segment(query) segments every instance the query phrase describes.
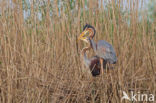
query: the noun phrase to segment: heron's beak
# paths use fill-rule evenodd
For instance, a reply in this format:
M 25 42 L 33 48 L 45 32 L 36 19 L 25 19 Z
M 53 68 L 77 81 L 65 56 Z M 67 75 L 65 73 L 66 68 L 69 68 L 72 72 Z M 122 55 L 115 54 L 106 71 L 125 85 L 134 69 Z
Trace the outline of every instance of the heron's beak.
M 89 42 L 87 41 L 88 31 L 86 30 L 82 32 L 78 38 L 78 40 L 82 40 L 86 42 Z
M 82 32 L 78 38 L 78 40 L 82 40 L 88 43 L 87 36 L 86 38 L 85 32 Z
M 82 32 L 78 38 L 78 40 L 82 40 L 85 39 L 84 36 L 84 32 Z

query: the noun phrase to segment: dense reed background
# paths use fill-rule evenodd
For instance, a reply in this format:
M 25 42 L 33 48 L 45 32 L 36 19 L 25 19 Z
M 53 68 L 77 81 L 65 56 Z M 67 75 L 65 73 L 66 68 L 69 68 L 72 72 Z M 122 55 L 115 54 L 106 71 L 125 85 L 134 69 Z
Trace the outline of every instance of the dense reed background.
M 149 20 L 147 16 L 147 12 L 140 12 L 139 9 L 141 9 L 144 2 L 143 0 L 115 0 L 110 0 L 106 5 L 102 4 L 103 0 L 95 1 L 97 0 L 67 0 L 61 1 L 57 0 L 37 1 L 33 1 L 28 4 L 28 0 L 12 0 L 10 5 L 11 0 L 1 1 L 0 5 L 0 82 L 0 102 L 5 103 L 79 103 L 130 103 L 126 100 L 121 101 L 121 97 L 123 96 L 122 91 L 126 91 L 128 94 L 132 89 L 135 93 L 140 92 L 155 94 L 156 92 L 156 24 L 154 16 L 152 21 Z M 86 69 L 81 61 L 80 54 L 81 50 L 86 44 L 81 41 L 77 41 L 77 37 L 82 31 L 82 29 L 86 22 L 94 26 L 96 30 L 95 41 L 101 40 L 105 40 L 112 44 L 117 54 L 118 60 L 117 64 L 113 65 L 114 69 L 109 72 L 107 72 L 102 76 L 94 78 L 90 76 L 87 72 L 82 72 Z M 95 54 L 91 50 L 88 57 L 90 57 Z M 124 1 L 128 2 L 125 5 Z

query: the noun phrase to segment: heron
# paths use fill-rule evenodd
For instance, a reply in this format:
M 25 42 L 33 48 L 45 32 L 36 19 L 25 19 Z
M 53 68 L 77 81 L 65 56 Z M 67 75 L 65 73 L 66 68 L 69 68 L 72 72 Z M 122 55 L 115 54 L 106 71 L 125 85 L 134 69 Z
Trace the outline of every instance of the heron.
M 117 61 L 117 59 L 115 51 L 112 45 L 106 41 L 104 40 L 99 40 L 96 44 L 93 39 L 95 35 L 96 31 L 94 27 L 88 24 L 86 24 L 83 29 L 83 31 L 78 38 L 78 40 L 81 40 L 89 44 L 89 47 L 87 48 L 92 48 L 97 57 L 99 58 L 101 69 L 100 71 L 102 75 L 104 72 L 104 67 L 103 69 L 104 65 L 103 67 L 104 63 L 103 65 L 104 61 L 105 61 L 110 64 L 115 64 Z
M 84 47 L 81 52 L 82 54 L 83 60 L 86 67 L 90 69 L 92 76 L 95 77 L 99 75 L 100 75 L 100 67 L 101 69 L 100 62 L 100 58 L 98 56 L 94 56 L 90 58 L 87 58 L 86 51 L 90 49 L 89 47 Z M 106 67 L 106 61 L 104 59 L 103 65 L 105 69 Z

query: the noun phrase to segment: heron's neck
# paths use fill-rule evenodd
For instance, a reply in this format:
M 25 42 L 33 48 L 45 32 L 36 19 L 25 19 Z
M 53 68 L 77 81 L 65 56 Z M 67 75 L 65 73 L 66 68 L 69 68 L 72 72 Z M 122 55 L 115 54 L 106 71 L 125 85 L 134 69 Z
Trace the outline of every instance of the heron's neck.
M 86 47 L 82 49 L 82 57 L 83 55 L 84 64 L 88 67 L 90 63 L 90 60 L 87 58 L 86 51 L 90 49 L 90 47 Z
M 96 47 L 96 44 L 93 39 L 93 38 L 88 39 L 90 40 L 90 45 L 93 49 L 95 53 L 97 49 Z

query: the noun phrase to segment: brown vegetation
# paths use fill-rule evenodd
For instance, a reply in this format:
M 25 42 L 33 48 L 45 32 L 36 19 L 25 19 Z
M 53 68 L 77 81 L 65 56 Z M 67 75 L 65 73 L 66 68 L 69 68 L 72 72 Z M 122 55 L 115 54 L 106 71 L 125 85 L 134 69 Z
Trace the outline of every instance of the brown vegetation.
M 146 18 L 146 14 L 142 14 L 142 20 L 139 22 L 138 15 L 138 3 L 129 3 L 129 12 L 123 12 L 120 10 L 123 6 L 122 0 L 118 0 L 122 3 L 115 4 L 114 0 L 110 1 L 106 11 L 101 3 L 98 3 L 93 0 L 89 0 L 88 5 L 88 12 L 85 8 L 85 4 L 84 0 L 76 0 L 74 8 L 70 8 L 70 3 L 65 2 L 66 9 L 64 10 L 62 6 L 58 9 L 57 0 L 53 4 L 49 0 L 44 8 L 40 8 L 43 16 L 43 20 L 39 20 L 37 13 L 39 9 L 36 2 L 32 3 L 30 7 L 31 13 L 30 17 L 26 21 L 24 18 L 22 9 L 23 7 L 22 2 L 16 2 L 19 0 L 14 0 L 14 7 L 7 8 L 7 4 L 6 1 L 1 1 L 0 31 L 0 102 L 3 103 L 19 103 L 23 102 L 32 103 L 87 103 L 106 103 L 110 102 L 115 103 L 121 103 L 122 91 L 126 91 L 127 93 L 131 90 L 143 92 L 147 92 L 152 94 L 156 94 L 156 31 L 155 33 L 156 22 L 149 23 Z M 114 69 L 108 73 L 105 72 L 104 76 L 97 77 L 95 78 L 88 76 L 89 74 L 81 72 L 86 69 L 83 65 L 80 58 L 80 51 L 86 44 L 77 40 L 77 36 L 82 32 L 83 25 L 87 23 L 93 25 L 96 29 L 95 41 L 101 40 L 105 40 L 112 44 L 116 51 L 118 59 L 118 63 L 114 65 Z M 52 9 L 53 15 L 48 14 Z M 129 103 L 126 99 L 123 103 Z M 90 56 L 94 54 L 91 50 Z M 130 23 L 127 23 L 129 19 Z

